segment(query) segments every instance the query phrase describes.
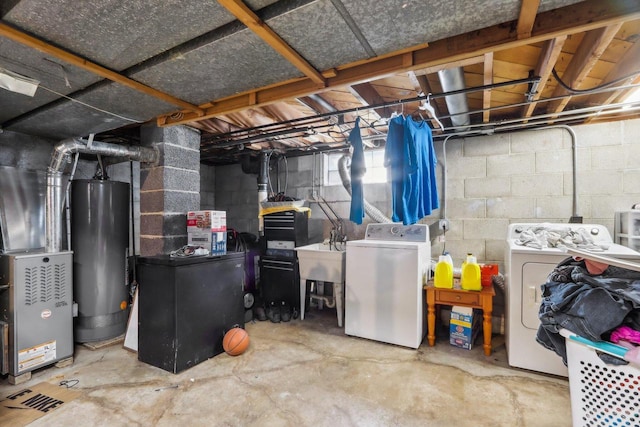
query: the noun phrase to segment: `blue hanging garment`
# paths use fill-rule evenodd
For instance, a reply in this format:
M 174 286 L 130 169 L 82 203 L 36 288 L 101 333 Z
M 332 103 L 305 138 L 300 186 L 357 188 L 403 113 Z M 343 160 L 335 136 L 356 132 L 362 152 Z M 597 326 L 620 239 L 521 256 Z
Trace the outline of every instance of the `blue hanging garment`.
M 405 213 L 407 208 L 403 196 L 403 189 L 406 176 L 404 167 L 406 162 L 405 157 L 408 155 L 404 138 L 404 127 L 405 117 L 400 115 L 392 118 L 388 124 L 388 129 L 387 138 L 385 146 L 384 165 L 388 170 L 388 175 L 391 182 L 392 214 L 392 221 L 397 222 L 404 221 Z
M 357 224 L 361 224 L 365 214 L 364 209 L 364 203 L 363 178 L 366 172 L 364 153 L 360 129 L 359 127 L 360 117 L 356 117 L 355 124 L 350 134 L 348 140 L 353 149 L 350 172 L 351 174 L 351 195 L 350 220 Z
M 436 158 L 431 129 L 425 121 L 416 122 L 410 117 L 396 116 L 389 121 L 384 164 L 389 170 L 392 194 L 392 220 L 407 225 L 413 224 L 439 207 L 439 200 L 437 188 L 436 171 L 437 158 Z
M 406 225 L 415 223 L 424 216 L 422 186 L 422 167 L 423 163 L 422 158 L 423 153 L 420 149 L 420 144 L 416 144 L 416 137 L 420 129 L 417 123 L 411 117 L 407 117 L 405 124 L 405 144 L 408 150 L 414 154 L 413 160 L 407 168 L 407 174 L 403 188 L 403 198 L 407 207 L 405 216 L 402 222 Z
M 424 121 L 416 122 L 409 116 L 405 122 L 405 144 L 409 153 L 414 154 L 409 156 L 409 163 L 406 167 L 407 172 L 402 195 L 407 210 L 403 219 L 403 224 L 411 224 L 415 223 L 425 216 L 430 215 L 433 209 L 437 209 L 439 205 L 435 169 L 437 161 L 435 154 L 431 129 Z

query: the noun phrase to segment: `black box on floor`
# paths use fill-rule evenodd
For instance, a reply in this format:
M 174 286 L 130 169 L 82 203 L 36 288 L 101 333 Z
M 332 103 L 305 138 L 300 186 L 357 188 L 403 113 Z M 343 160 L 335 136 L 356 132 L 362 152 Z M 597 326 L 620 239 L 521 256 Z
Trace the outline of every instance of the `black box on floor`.
M 243 252 L 230 252 L 225 255 L 200 257 L 171 257 L 167 255 L 138 258 L 138 302 L 139 306 L 138 321 L 138 360 L 174 373 L 178 373 L 223 352 L 222 342 L 225 332 L 235 326 L 244 327 L 243 279 L 245 258 Z

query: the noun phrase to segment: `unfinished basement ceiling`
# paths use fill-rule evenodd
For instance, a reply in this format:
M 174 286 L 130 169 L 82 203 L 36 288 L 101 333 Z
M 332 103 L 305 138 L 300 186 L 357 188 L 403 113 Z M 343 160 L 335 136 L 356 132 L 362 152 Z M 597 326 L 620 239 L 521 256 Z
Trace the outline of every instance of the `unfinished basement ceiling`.
M 100 2 L 12 0 L 0 4 L 0 67 L 41 82 L 33 98 L 0 89 L 0 124 L 4 129 L 58 140 L 97 134 L 101 138 L 135 145 L 141 123 L 154 122 L 162 126 L 185 124 L 202 130 L 201 161 L 211 165 L 235 162 L 244 155 L 271 149 L 293 155 L 343 148 L 356 116 L 360 116 L 367 146 L 384 145 L 387 118 L 398 113 L 431 120 L 435 138 L 458 133 L 496 132 L 557 123 L 576 124 L 638 117 L 639 102 L 625 101 L 640 83 L 640 1 L 525 0 L 278 0 L 193 0 L 104 0 Z M 448 88 L 452 73 L 440 79 L 437 72 L 460 72 L 461 85 Z M 454 107 L 447 104 L 453 91 L 464 102 Z M 454 127 L 455 118 L 469 118 L 465 126 Z M 424 108 L 427 97 L 433 113 Z M 589 94 L 575 91 L 593 89 Z

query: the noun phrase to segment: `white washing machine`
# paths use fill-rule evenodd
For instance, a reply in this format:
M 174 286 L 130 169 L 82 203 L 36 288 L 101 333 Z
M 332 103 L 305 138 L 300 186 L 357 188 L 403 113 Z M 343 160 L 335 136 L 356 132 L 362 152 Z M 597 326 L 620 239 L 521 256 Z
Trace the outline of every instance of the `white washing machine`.
M 396 224 L 368 224 L 365 239 L 347 242 L 346 250 L 345 305 L 345 334 L 417 349 L 420 345 L 426 332 L 424 285 L 427 281 L 430 266 L 431 250 L 428 226 L 423 224 L 408 225 Z
M 621 259 L 640 260 L 640 254 L 627 247 L 615 244 L 605 226 L 596 224 L 548 224 L 514 223 L 509 226 L 506 244 L 505 259 L 506 281 L 506 340 L 508 360 L 510 366 L 561 376 L 568 376 L 567 368 L 557 354 L 536 342 L 535 338 L 540 322 L 538 316 L 541 299 L 541 285 L 545 283 L 548 275 L 558 263 L 570 255 L 557 248 L 547 248 L 539 249 L 515 244 L 523 231 L 540 226 L 553 229 L 570 227 L 573 231 L 582 229 L 593 239 L 594 243 L 607 249 L 599 254 Z

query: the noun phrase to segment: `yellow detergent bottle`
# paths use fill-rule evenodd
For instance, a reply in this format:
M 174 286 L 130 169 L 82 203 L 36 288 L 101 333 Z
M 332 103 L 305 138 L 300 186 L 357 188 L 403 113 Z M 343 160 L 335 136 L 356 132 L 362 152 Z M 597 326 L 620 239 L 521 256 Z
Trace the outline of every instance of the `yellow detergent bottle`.
M 453 288 L 453 268 L 452 261 L 450 255 L 446 254 L 444 255 L 440 255 L 438 263 L 436 265 L 434 273 L 434 286 L 438 288 Z
M 480 267 L 476 259 L 472 254 L 468 254 L 464 263 L 463 261 L 461 272 L 461 285 L 462 289 L 478 291 L 482 289 L 481 282 L 481 272 Z

